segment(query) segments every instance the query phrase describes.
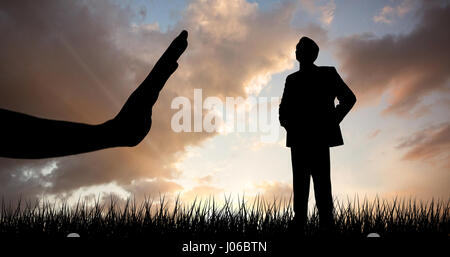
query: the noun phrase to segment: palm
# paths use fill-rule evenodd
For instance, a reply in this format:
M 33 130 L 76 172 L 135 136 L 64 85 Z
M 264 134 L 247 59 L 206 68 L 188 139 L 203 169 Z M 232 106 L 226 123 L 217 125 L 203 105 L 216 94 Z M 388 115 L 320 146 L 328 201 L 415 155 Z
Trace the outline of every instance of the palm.
M 119 146 L 134 146 L 143 140 L 150 130 L 152 122 L 151 118 L 152 112 L 152 108 L 156 101 L 160 91 L 169 78 L 178 67 L 177 60 L 187 47 L 187 32 L 183 31 L 172 43 L 157 62 L 152 70 L 147 77 L 135 91 L 131 95 L 117 116 L 109 122 L 111 128 Z

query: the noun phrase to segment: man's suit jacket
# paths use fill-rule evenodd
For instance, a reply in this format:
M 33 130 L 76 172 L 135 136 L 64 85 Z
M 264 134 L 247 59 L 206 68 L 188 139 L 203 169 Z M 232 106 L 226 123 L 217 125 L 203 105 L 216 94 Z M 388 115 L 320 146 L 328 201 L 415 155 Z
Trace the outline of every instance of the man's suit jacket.
M 343 145 L 343 140 L 339 124 L 354 105 L 356 101 L 356 97 L 339 75 L 334 67 L 319 67 L 315 66 L 311 71 L 306 72 L 301 70 L 291 74 L 287 77 L 283 94 L 279 110 L 279 117 L 280 123 L 287 131 L 286 147 L 299 146 L 326 146 L 330 147 Z M 339 104 L 335 105 L 335 98 L 338 98 Z

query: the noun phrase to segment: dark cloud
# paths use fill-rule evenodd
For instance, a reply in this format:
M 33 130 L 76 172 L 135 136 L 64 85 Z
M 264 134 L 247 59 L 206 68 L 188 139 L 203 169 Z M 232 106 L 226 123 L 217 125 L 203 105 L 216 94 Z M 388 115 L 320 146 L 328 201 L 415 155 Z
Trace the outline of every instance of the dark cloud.
M 33 1 L 2 1 L 0 8 L 2 12 L 0 54 L 2 61 L 0 65 L 2 86 L 0 88 L 0 100 L 3 107 L 51 118 L 67 118 L 90 122 L 96 122 L 114 114 L 120 103 L 125 100 L 127 91 L 134 86 L 123 74 L 138 72 L 143 75 L 145 67 L 134 58 L 117 51 L 112 41 L 114 39 L 113 28 L 125 26 L 129 21 L 128 13 L 105 1 L 95 1 L 88 7 L 81 2 L 57 1 L 46 1 L 39 2 Z
M 347 76 L 346 80 L 355 92 L 359 99 L 359 103 L 366 104 L 380 101 L 382 95 L 387 92 L 389 104 L 383 113 L 411 116 L 416 116 L 424 113 L 428 107 L 420 104 L 424 97 L 429 95 L 433 92 L 439 92 L 448 97 L 449 93 L 450 61 L 450 35 L 447 28 L 450 23 L 450 5 L 431 4 L 427 0 L 416 13 L 420 18 L 417 25 L 410 33 L 397 35 L 386 35 L 382 37 L 376 37 L 371 34 L 365 34 L 355 35 L 337 40 L 337 56 L 341 69 Z

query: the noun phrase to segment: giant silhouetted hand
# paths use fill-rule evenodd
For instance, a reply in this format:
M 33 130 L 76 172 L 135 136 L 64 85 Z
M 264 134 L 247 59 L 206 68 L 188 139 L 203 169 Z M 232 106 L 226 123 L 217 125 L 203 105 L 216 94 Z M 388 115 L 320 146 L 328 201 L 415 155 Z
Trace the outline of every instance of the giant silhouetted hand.
M 93 125 L 64 121 L 44 119 L 0 108 L 0 156 L 15 158 L 45 158 L 69 155 L 93 151 L 111 147 L 126 146 L 134 146 L 143 140 L 150 130 L 152 122 L 151 118 L 152 108 L 156 101 L 160 91 L 178 66 L 177 60 L 187 47 L 187 31 L 183 31 L 173 41 L 157 62 L 147 77 L 141 84 L 130 96 L 120 111 L 113 119 L 98 125 Z
M 153 69 L 144 81 L 131 95 L 117 116 L 105 124 L 112 133 L 114 133 L 114 137 L 118 146 L 136 146 L 146 136 L 150 129 L 151 125 L 151 116 L 152 108 L 155 103 L 162 88 L 171 75 L 178 67 L 177 61 L 187 46 L 187 31 L 183 31 L 171 44 L 155 65 Z

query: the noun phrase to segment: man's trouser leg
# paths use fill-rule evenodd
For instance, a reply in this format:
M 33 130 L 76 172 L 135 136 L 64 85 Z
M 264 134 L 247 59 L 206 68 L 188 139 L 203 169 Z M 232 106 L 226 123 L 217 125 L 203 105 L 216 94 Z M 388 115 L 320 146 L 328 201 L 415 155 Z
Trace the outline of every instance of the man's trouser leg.
M 313 178 L 314 190 L 315 194 L 316 204 L 319 214 L 320 227 L 324 230 L 329 231 L 333 229 L 333 207 L 332 192 L 330 172 L 330 152 L 328 147 L 319 148 L 313 150 L 315 151 L 310 153 L 313 154 L 311 159 L 314 163 L 312 165 L 311 174 Z
M 310 186 L 310 171 L 305 164 L 304 152 L 300 148 L 296 147 L 291 147 L 291 155 L 293 175 L 293 201 L 295 217 L 295 222 L 299 229 L 304 230 L 306 223 L 307 217 L 308 201 Z

